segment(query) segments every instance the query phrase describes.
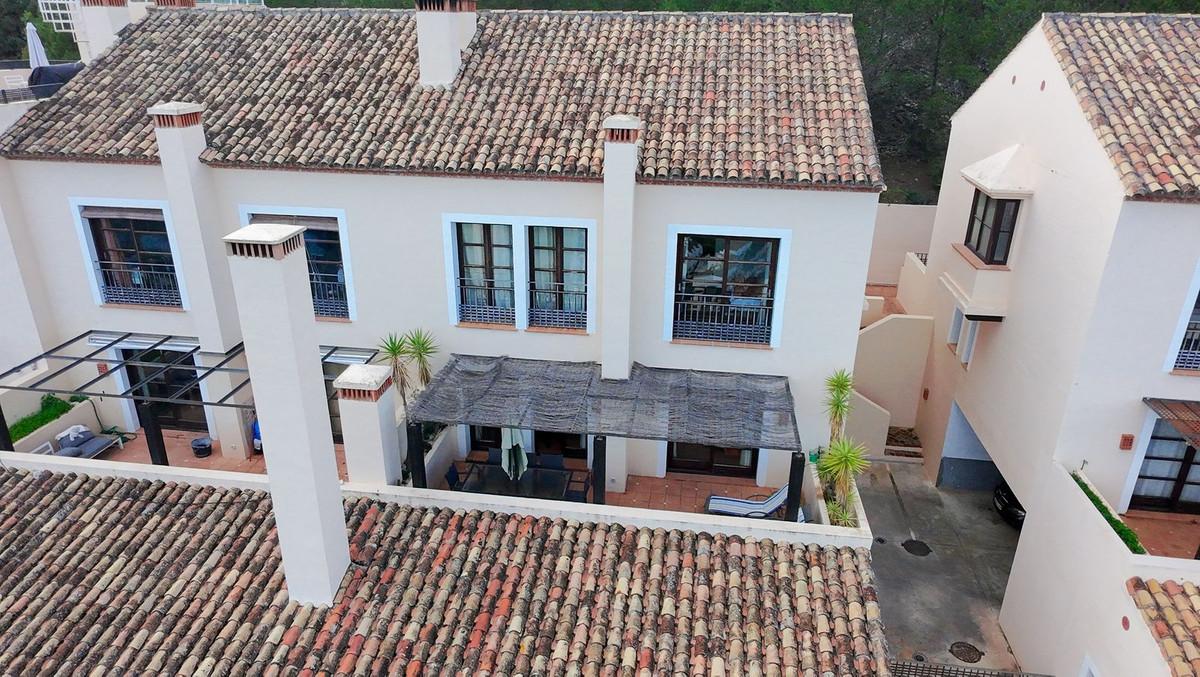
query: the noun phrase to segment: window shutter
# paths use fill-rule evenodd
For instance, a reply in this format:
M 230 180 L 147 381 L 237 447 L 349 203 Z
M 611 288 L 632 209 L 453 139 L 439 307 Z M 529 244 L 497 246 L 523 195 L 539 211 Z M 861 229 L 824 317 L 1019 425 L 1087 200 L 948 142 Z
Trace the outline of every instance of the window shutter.
M 302 226 L 308 229 L 338 231 L 338 220 L 333 217 L 305 216 L 294 215 L 250 214 L 250 224 L 278 224 Z

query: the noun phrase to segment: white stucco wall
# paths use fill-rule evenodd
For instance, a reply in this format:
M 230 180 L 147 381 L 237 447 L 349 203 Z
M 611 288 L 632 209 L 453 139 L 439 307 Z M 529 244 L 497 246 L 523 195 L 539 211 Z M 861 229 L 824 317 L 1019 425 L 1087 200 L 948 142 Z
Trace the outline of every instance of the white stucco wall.
M 1149 440 L 1144 427 L 1151 415 L 1141 398 L 1148 397 L 1200 400 L 1200 377 L 1170 373 L 1181 336 L 1177 331 L 1191 314 L 1200 280 L 1200 205 L 1128 202 L 1124 205 L 1100 285 L 1099 298 L 1089 322 L 1058 440 L 1057 456 L 1068 467 L 1077 467 L 1086 460 L 1088 476 L 1109 502 L 1121 510 L 1127 507 L 1133 480 Z M 1134 451 L 1119 450 L 1121 434 L 1135 435 Z
M 901 269 L 907 252 L 927 252 L 930 244 L 937 207 L 932 205 L 879 204 L 868 272 L 868 283 L 894 285 L 899 283 Z
M 877 202 L 876 193 L 857 192 L 637 185 L 635 199 L 631 359 L 657 366 L 789 375 L 804 445 L 825 444 L 826 427 L 820 403 L 822 380 L 834 370 L 853 366 Z M 589 221 L 602 228 L 602 184 L 592 182 L 496 180 L 325 172 L 255 171 L 213 168 L 208 197 L 196 197 L 220 223 L 203 234 L 209 239 L 237 230 L 247 213 L 266 206 L 279 213 L 330 210 L 343 217 L 356 312 L 353 322 L 317 322 L 317 339 L 324 344 L 371 348 L 386 334 L 420 327 L 434 332 L 441 350 L 435 368 L 454 352 L 565 360 L 600 360 L 601 325 L 591 335 L 461 327 L 453 323 L 447 288 L 445 225 L 452 214 Z M 36 284 L 45 284 L 46 302 L 33 303 L 38 321 L 47 327 L 43 345 L 92 328 L 201 336 L 216 317 L 192 306 L 182 312 L 98 306 L 90 289 L 91 261 L 84 257 L 70 203 L 90 198 L 155 201 L 168 200 L 160 166 L 13 161 L 12 186 L 22 214 L 18 230 L 29 238 L 14 254 L 32 262 Z M 785 272 L 780 273 L 777 321 L 782 328 L 777 346 L 757 348 L 677 344 L 664 337 L 664 321 L 671 311 L 665 295 L 676 271 L 667 254 L 672 228 L 763 229 L 789 238 Z M 662 471 L 661 444 L 633 445 L 631 453 L 653 453 L 653 458 L 626 461 L 630 472 Z M 214 286 L 215 307 L 226 312 L 237 302 L 224 290 Z M 197 251 L 177 258 L 177 268 L 187 283 Z M 589 283 L 599 287 L 599 264 L 594 260 Z M 786 473 L 786 465 L 769 463 L 771 474 Z M 13 355 L 29 355 L 27 346 Z
M 1170 675 L 1156 642 L 1126 588 L 1126 581 L 1133 576 L 1198 580 L 1200 567 L 1196 562 L 1132 555 L 1060 464 L 1045 465 L 1037 488 L 1039 509 L 1028 512 L 1010 574 L 1000 618 L 1005 635 L 1026 672 L 1071 677 L 1080 674 L 1086 656 L 1101 676 Z M 1123 630 L 1122 618 L 1129 619 L 1130 630 Z
M 936 318 L 924 383 L 931 393 L 918 412 L 917 427 L 925 448 L 927 476 L 936 478 L 951 401 L 957 401 L 996 464 L 1023 502 L 1029 500 L 1034 481 L 1052 455 L 1122 203 L 1122 191 L 1110 162 L 1100 147 L 1038 25 L 1023 40 L 954 117 L 925 282 L 928 287 L 928 305 Z M 1009 314 L 999 323 L 982 323 L 978 329 L 973 358 L 966 369 L 946 346 L 954 300 L 937 280 L 960 254 L 951 247 L 964 239 L 974 189 L 960 174 L 960 169 L 1016 143 L 1028 148 L 1036 170 L 1033 196 L 1023 202 L 1009 261 Z
M 931 345 L 933 318 L 928 316 L 904 315 L 890 315 L 878 322 L 863 328 L 858 334 L 858 349 L 854 366 L 855 389 L 890 413 L 890 426 L 912 427 L 915 423 L 923 382 L 925 361 Z

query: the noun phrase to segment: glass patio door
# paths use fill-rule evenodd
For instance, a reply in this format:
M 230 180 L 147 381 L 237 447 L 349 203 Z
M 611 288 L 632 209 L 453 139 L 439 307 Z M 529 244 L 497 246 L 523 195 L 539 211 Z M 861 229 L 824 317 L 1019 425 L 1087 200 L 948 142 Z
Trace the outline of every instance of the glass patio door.
M 1192 446 L 1166 421 L 1160 419 L 1156 424 L 1136 482 L 1130 507 L 1175 512 L 1200 513 L 1200 461 L 1197 457 L 1196 448 Z
M 698 444 L 669 442 L 667 453 L 667 468 L 674 471 L 725 475 L 754 476 L 756 470 L 758 449 L 725 448 Z
M 186 404 L 181 402 L 150 402 L 162 428 L 197 432 L 208 432 L 207 424 L 203 408 L 199 403 L 202 399 L 199 384 L 192 384 L 196 376 L 195 370 L 174 368 L 163 370 L 158 367 L 139 365 L 127 365 L 127 369 L 130 386 L 143 383 L 138 389 L 140 394 L 147 397 L 170 398 L 183 387 L 190 385 L 177 399 L 194 401 L 198 404 Z M 180 353 L 174 351 L 154 350 L 142 354 L 138 362 L 168 365 L 180 358 Z M 123 353 L 123 359 L 129 360 L 141 351 L 125 349 Z M 194 359 L 188 358 L 177 363 L 182 367 L 195 367 Z

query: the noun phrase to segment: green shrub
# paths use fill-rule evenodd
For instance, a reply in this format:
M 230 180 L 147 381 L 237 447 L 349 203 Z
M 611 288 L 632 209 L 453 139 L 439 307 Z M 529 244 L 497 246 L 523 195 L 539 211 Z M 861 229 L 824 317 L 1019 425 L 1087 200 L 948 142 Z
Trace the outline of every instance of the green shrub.
M 60 417 L 72 408 L 71 404 L 51 394 L 45 394 L 41 400 L 41 405 L 39 410 L 14 422 L 9 428 L 10 437 L 14 442 L 30 434 L 44 425 Z
M 1071 472 L 1072 477 L 1081 489 L 1133 554 L 1145 554 L 1146 551 L 1135 532 L 1130 528 L 1118 517 L 1111 513 L 1108 507 L 1084 480 L 1079 476 L 1078 472 Z

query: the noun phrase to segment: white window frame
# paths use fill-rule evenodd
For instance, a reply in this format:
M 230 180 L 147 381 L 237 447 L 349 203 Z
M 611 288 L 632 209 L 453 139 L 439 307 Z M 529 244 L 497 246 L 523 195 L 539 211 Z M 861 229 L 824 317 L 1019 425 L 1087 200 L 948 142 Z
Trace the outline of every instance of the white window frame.
M 723 225 L 683 224 L 668 224 L 666 232 L 666 257 L 664 285 L 663 326 L 663 342 L 673 341 L 674 323 L 675 283 L 679 235 L 691 235 L 775 239 L 779 240 L 779 250 L 776 262 L 774 293 L 769 347 L 778 348 L 781 344 L 792 236 L 792 230 L 786 229 Z
M 512 235 L 515 329 L 523 331 L 528 329 L 529 291 L 528 230 L 536 226 L 578 228 L 586 230 L 587 248 L 587 276 L 586 280 L 587 334 L 595 334 L 597 319 L 597 221 L 591 219 L 464 213 L 442 213 L 442 221 L 448 318 L 451 326 L 459 326 L 457 284 L 459 264 L 456 223 L 484 223 L 510 226 Z
M 166 200 L 151 200 L 103 197 L 77 197 L 71 196 L 68 201 L 85 265 L 87 276 L 95 304 L 102 307 L 107 305 L 103 299 L 99 278 L 94 262 L 98 260 L 98 255 L 87 220 L 83 218 L 82 212 L 85 207 L 133 208 L 158 210 L 162 215 L 165 227 L 180 297 L 180 308 L 185 311 L 190 309 L 190 305 L 182 261 L 169 204 Z M 156 306 L 145 306 L 145 310 L 154 310 Z
M 961 309 L 955 305 L 952 310 L 952 314 L 949 328 L 947 336 L 947 344 L 957 346 L 960 341 L 962 328 L 965 321 L 965 316 Z
M 1163 366 L 1163 371 L 1168 373 L 1175 370 L 1175 366 L 1191 316 L 1194 306 L 1200 294 L 1200 262 L 1198 262 L 1194 270 L 1192 278 L 1188 288 L 1187 300 L 1177 322 L 1177 326 L 1172 337 L 1172 342 Z
M 242 227 L 249 225 L 251 216 L 255 214 L 278 216 L 288 216 L 333 218 L 337 220 L 339 240 L 348 312 L 348 321 L 357 321 L 356 298 L 353 271 L 350 253 L 350 235 L 345 210 L 337 208 L 244 204 L 238 204 L 239 222 Z
M 965 334 L 957 344 L 956 351 L 960 361 L 964 365 L 968 365 L 972 357 L 980 321 L 967 320 L 964 316 L 963 327 Z

